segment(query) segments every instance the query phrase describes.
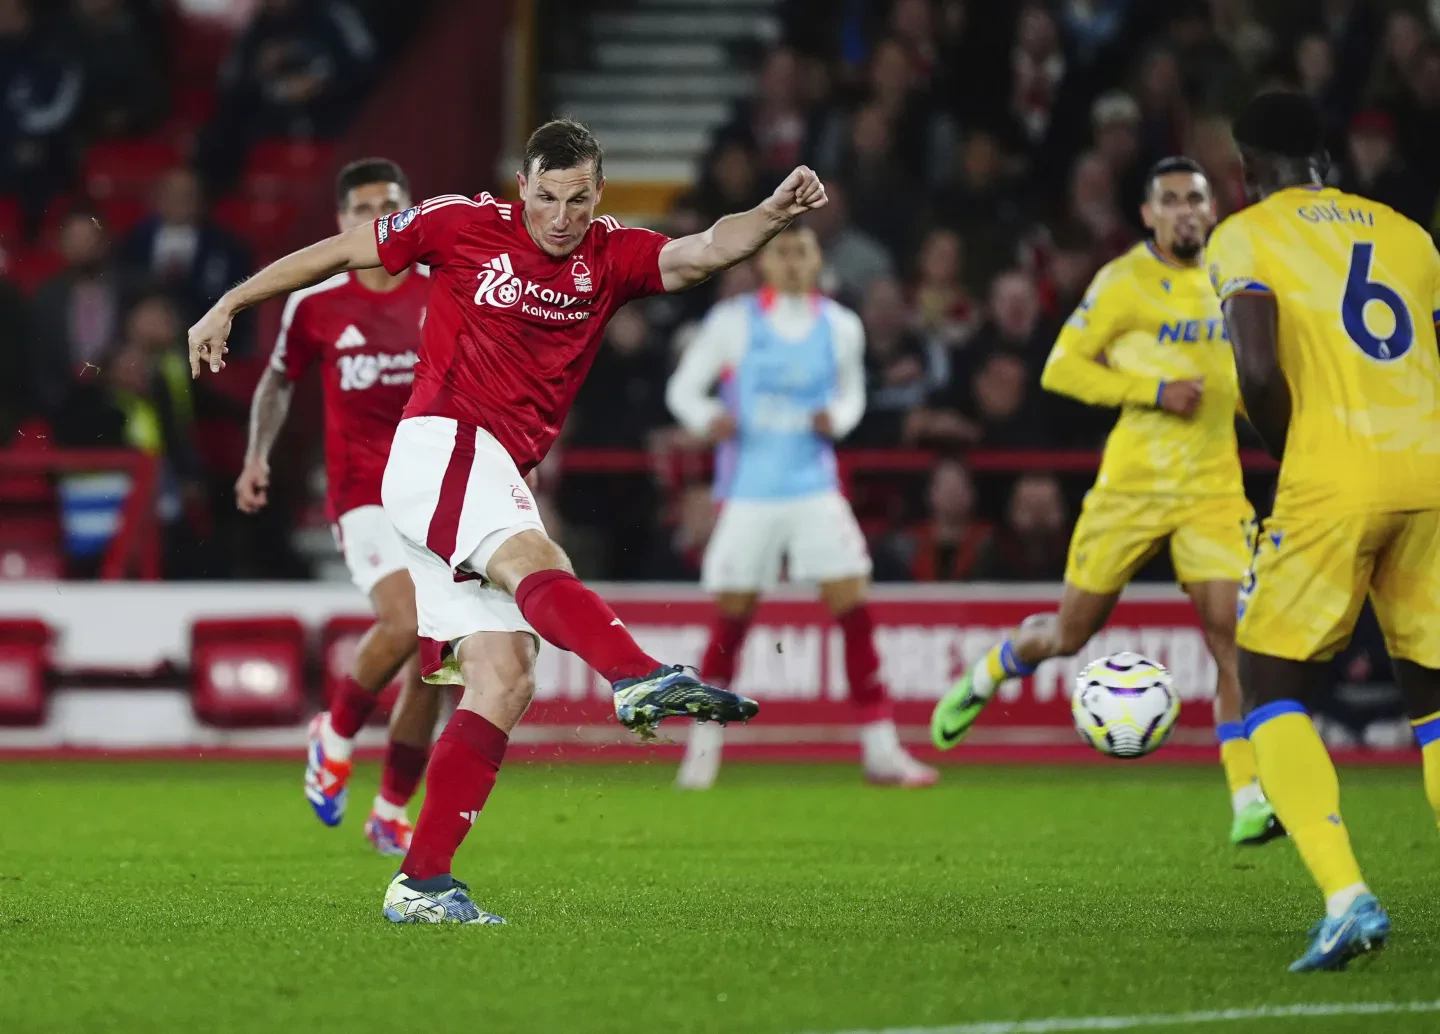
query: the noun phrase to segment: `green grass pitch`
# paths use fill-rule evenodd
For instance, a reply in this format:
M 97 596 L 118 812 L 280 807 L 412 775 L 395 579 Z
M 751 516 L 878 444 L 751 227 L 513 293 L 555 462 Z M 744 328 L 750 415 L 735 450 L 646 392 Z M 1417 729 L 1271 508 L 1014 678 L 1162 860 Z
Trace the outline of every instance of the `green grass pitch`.
M 394 927 L 381 919 L 381 895 L 393 866 L 371 853 L 359 830 L 379 772 L 362 765 L 344 826 L 321 828 L 302 799 L 299 763 L 84 763 L 0 765 L 0 1030 L 13 1034 L 47 1031 L 413 1031 L 789 1034 L 1292 1004 L 1435 999 L 1440 965 L 1440 843 L 1414 767 L 1342 772 L 1346 812 L 1363 866 L 1392 915 L 1396 935 L 1386 954 L 1345 974 L 1287 975 L 1321 903 L 1288 841 L 1242 852 L 1227 845 L 1228 809 L 1219 769 L 1110 764 L 1068 769 L 949 769 L 934 791 L 869 789 L 850 766 L 730 766 L 712 793 L 685 796 L 669 788 L 670 765 L 511 765 L 456 863 L 481 905 L 510 919 L 502 928 Z M 1440 1014 L 1226 1022 L 1224 1032 L 1440 1031 Z

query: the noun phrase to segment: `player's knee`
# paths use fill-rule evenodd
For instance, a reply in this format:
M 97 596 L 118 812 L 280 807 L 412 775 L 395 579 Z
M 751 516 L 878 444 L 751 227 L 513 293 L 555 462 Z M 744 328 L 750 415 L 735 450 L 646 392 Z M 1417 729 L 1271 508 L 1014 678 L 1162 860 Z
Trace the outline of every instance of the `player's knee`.
M 397 613 L 384 615 L 378 618 L 376 624 L 379 634 L 383 636 L 393 652 L 399 655 L 407 655 L 417 649 L 418 631 L 418 622 L 414 614 Z

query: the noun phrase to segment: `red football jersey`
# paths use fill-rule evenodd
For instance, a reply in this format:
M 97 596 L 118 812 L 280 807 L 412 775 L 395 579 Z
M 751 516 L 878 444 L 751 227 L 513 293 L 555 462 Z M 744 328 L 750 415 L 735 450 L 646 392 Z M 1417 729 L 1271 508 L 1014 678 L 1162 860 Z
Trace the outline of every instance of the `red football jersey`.
M 532 240 L 523 223 L 523 206 L 481 193 L 474 200 L 456 195 L 440 196 L 375 222 L 378 252 L 387 270 L 395 271 L 415 262 L 430 265 L 434 284 L 414 388 L 404 416 L 444 416 L 485 428 L 504 446 L 523 474 L 539 463 L 553 444 L 581 382 L 588 373 L 608 319 L 628 301 L 664 291 L 657 256 L 669 238 L 646 229 L 628 228 L 606 215 L 592 222 L 576 251 L 560 260 L 547 254 Z
M 395 429 L 411 392 L 431 283 L 424 270 L 415 270 L 394 290 L 382 293 L 369 290 L 349 271 L 290 295 L 269 365 L 294 383 L 314 362 L 323 362 L 327 488 L 327 512 L 332 519 L 361 505 L 381 505 L 381 484 Z

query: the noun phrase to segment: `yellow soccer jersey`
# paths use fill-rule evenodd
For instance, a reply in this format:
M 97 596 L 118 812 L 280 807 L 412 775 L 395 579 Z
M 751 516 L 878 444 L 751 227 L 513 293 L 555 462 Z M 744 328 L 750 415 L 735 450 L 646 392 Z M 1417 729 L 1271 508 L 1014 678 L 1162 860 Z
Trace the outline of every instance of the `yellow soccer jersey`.
M 1043 387 L 1093 405 L 1121 407 L 1122 412 L 1106 444 L 1095 488 L 1113 492 L 1200 495 L 1242 495 L 1243 489 L 1234 424 L 1239 397 L 1233 358 L 1219 305 L 1202 266 L 1176 266 L 1164 260 L 1147 244 L 1141 244 L 1102 268 L 1060 334 L 1045 366 Z M 1157 408 L 1162 381 L 1204 378 L 1203 398 L 1194 416 L 1186 419 Z
M 1274 295 L 1278 310 L 1278 359 L 1292 397 L 1292 411 L 1274 510 L 1275 515 L 1340 515 L 1440 508 L 1440 362 L 1434 320 L 1440 305 L 1440 256 L 1426 230 L 1387 206 L 1329 188 L 1297 187 L 1283 190 L 1225 220 L 1213 233 L 1207 252 L 1211 281 L 1222 300 L 1245 291 Z

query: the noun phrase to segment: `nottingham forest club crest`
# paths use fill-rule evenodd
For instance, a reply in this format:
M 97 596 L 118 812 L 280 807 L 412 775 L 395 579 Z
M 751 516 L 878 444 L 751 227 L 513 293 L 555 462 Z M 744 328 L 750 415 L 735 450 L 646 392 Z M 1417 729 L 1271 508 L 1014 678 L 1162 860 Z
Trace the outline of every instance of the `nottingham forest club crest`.
M 577 258 L 572 266 L 571 272 L 577 294 L 589 294 L 593 292 L 593 284 L 591 272 L 583 260 Z

